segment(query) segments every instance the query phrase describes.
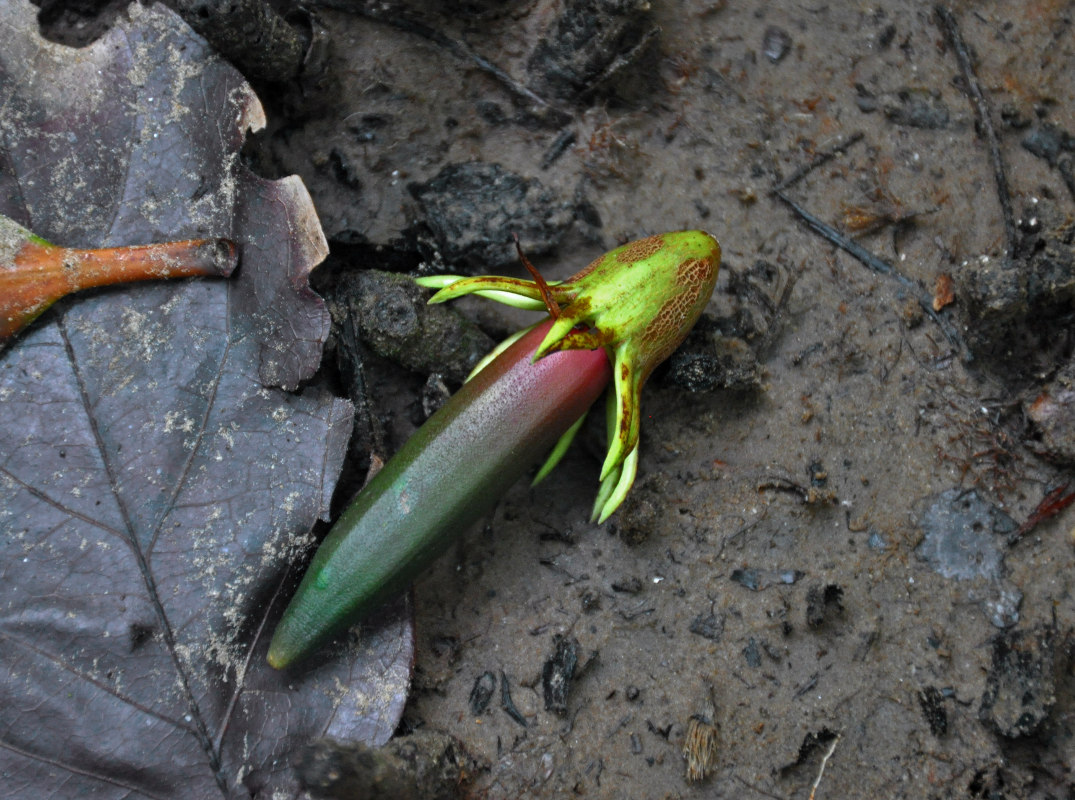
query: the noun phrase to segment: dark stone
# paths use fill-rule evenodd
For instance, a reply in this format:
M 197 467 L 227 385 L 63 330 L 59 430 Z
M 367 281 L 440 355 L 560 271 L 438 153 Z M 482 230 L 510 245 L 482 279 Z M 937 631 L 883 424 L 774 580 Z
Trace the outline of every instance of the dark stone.
M 758 668 L 761 664 L 761 653 L 757 642 L 752 636 L 742 651 L 745 660 L 748 665 L 753 668 Z
M 856 95 L 855 102 L 860 111 L 864 113 L 872 113 L 878 110 L 879 106 L 879 102 L 875 95 L 860 93 Z
M 945 577 L 965 580 L 979 577 L 995 580 L 1002 576 L 1002 566 L 1004 537 L 1015 531 L 1016 525 L 1008 515 L 983 499 L 974 490 L 950 489 L 932 498 L 918 522 L 925 536 L 915 551 L 918 556 L 930 563 L 934 570 Z
M 760 573 L 757 569 L 747 568 L 737 568 L 732 571 L 730 578 L 744 587 L 753 591 L 758 591 L 761 587 Z
M 764 31 L 762 49 L 765 56 L 773 63 L 778 63 L 785 57 L 790 50 L 792 43 L 791 36 L 784 30 L 776 26 L 770 26 Z
M 884 108 L 884 113 L 889 120 L 898 125 L 926 129 L 943 129 L 949 127 L 950 113 L 946 104 L 942 100 L 926 90 L 914 89 L 903 89 L 897 93 L 895 99 L 888 102 Z
M 724 617 L 713 613 L 706 615 L 699 615 L 694 618 L 689 627 L 690 632 L 715 642 L 719 642 L 723 636 L 724 628 Z
M 982 498 L 973 490 L 952 489 L 925 499 L 926 508 L 920 515 L 919 523 L 924 535 L 915 553 L 942 576 L 963 581 L 978 580 L 977 584 L 969 589 L 968 601 L 978 601 L 994 626 L 1005 628 L 1018 622 L 1022 592 L 1004 579 L 1003 559 L 1009 539 L 1017 529 L 1015 522 L 1004 512 Z

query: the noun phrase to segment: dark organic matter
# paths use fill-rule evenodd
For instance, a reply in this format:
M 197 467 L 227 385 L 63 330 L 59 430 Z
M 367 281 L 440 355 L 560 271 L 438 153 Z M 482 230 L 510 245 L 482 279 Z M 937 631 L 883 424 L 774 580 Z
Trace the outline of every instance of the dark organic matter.
M 310 42 L 310 31 L 305 27 L 291 24 L 265 0 L 172 0 L 171 6 L 201 35 L 211 42 L 214 47 L 252 79 L 275 81 L 284 81 L 295 77 L 301 71 Z
M 741 339 L 721 337 L 704 351 L 693 350 L 689 347 L 682 348 L 670 358 L 667 381 L 690 391 L 710 391 L 721 389 L 756 390 L 761 386 L 762 373 L 756 355 Z
M 602 0 L 596 3 L 571 0 L 563 4 L 554 22 L 544 34 L 528 60 L 527 69 L 536 85 L 553 96 L 568 100 L 575 100 L 593 93 L 618 71 L 638 58 L 639 52 L 656 30 L 649 13 L 651 5 L 641 0 Z
M 1026 375 L 1045 374 L 1060 367 L 1068 360 L 1072 344 L 1072 305 L 1075 299 L 1075 222 L 1052 201 L 1035 199 L 1024 207 L 1018 230 L 1020 235 L 1012 258 L 983 255 L 964 264 L 958 280 L 960 297 L 964 299 L 969 320 L 969 344 L 985 363 Z
M 512 172 L 499 164 L 475 162 L 448 165 L 426 183 L 410 185 L 409 190 L 419 207 L 419 221 L 428 227 L 440 254 L 447 262 L 485 271 L 515 263 L 516 256 L 512 236 L 517 235 L 524 250 L 531 256 L 547 253 L 556 246 L 572 219 L 572 204 L 559 198 L 536 178 L 526 178 Z
M 346 742 L 326 738 L 316 740 L 302 750 L 296 766 L 303 787 L 320 800 L 353 800 L 360 797 L 366 800 L 454 800 L 460 796 L 460 787 L 474 767 L 467 753 L 460 743 L 445 735 L 431 732 L 418 732 L 394 739 L 383 748 L 373 748 L 362 743 Z
M 844 613 L 843 598 L 844 592 L 842 588 L 834 584 L 829 584 L 824 586 L 816 585 L 809 588 L 806 595 L 806 603 L 805 618 L 807 625 L 811 628 L 818 628 L 839 618 Z
M 427 305 L 428 293 L 407 277 L 374 270 L 364 270 L 341 276 L 334 286 L 329 300 L 334 316 L 343 324 L 349 319 L 351 326 L 357 327 L 362 339 L 374 353 L 420 373 L 440 372 L 454 383 L 461 383 L 481 358 L 493 348 L 495 342 L 479 328 L 449 307 Z
M 478 715 L 484 713 L 488 706 L 496 687 L 496 677 L 493 672 L 486 671 L 476 678 L 470 694 L 469 702 L 471 713 Z
M 1054 667 L 1055 633 L 1046 629 L 1033 631 L 1009 631 L 998 635 L 993 641 L 993 661 L 981 702 L 979 714 L 982 721 L 991 724 L 1003 737 L 1016 738 L 1033 734 L 1046 719 L 1056 701 Z
M 948 714 L 945 704 L 945 697 L 943 692 L 935 686 L 927 686 L 919 692 L 918 696 L 920 708 L 932 734 L 938 737 L 946 735 L 948 731 Z
M 578 641 L 573 637 L 556 637 L 554 655 L 544 663 L 542 671 L 542 683 L 545 709 L 561 716 L 566 715 L 568 708 L 567 703 L 578 665 Z

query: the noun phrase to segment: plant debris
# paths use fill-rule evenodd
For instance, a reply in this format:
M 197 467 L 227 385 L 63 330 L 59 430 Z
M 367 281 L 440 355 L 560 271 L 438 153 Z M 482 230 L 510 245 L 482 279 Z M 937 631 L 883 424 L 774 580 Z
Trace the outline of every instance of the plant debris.
M 686 763 L 686 778 L 688 782 L 696 782 L 704 780 L 715 767 L 718 753 L 719 733 L 716 727 L 708 719 L 695 715 L 688 720 L 687 730 L 683 746 L 683 753 Z
M 542 681 L 545 709 L 561 716 L 567 715 L 567 701 L 578 666 L 578 642 L 574 637 L 558 636 L 554 639 L 556 649 L 554 655 L 544 663 L 542 671 Z
M 982 696 L 979 714 L 982 721 L 990 724 L 1003 736 L 1013 738 L 1028 736 L 1036 732 L 1045 720 L 1056 702 L 1055 678 L 1053 673 L 1055 657 L 1054 648 L 1055 633 L 1048 628 L 1023 631 L 1005 631 L 994 637 L 992 667 L 987 677 L 986 688 Z
M 166 8 L 136 6 L 102 38 L 78 51 L 40 40 L 32 7 L 3 0 L 0 4 L 0 84 L 5 91 L 0 178 L 0 212 L 45 238 L 84 249 L 194 238 L 226 238 L 239 244 L 244 264 L 232 279 L 144 283 L 101 290 L 59 302 L 0 356 L 0 529 L 0 594 L 5 644 L 0 650 L 0 702 L 5 714 L 0 774 L 15 776 L 25 797 L 113 793 L 154 798 L 227 797 L 237 793 L 296 794 L 299 782 L 286 763 L 315 734 L 383 743 L 398 726 L 409 681 L 414 638 L 406 602 L 388 609 L 354 641 L 340 640 L 334 659 L 286 676 L 263 667 L 266 638 L 318 519 L 326 518 L 351 424 L 351 404 L 314 385 L 297 395 L 286 391 L 315 374 L 328 328 L 328 314 L 306 280 L 327 249 L 307 194 L 296 178 L 267 181 L 249 172 L 238 157 L 247 126 L 257 126 L 263 113 L 249 86 Z

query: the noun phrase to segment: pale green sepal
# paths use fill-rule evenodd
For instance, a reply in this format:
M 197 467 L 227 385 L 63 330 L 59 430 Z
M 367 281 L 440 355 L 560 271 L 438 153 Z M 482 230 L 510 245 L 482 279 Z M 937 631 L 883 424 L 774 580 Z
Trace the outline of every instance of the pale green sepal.
M 572 330 L 577 321 L 565 314 L 556 319 L 550 328 L 542 342 L 536 350 L 532 359 L 535 362 L 547 353 L 555 344 Z
M 602 525 L 622 503 L 633 484 L 637 474 L 639 454 L 639 447 L 637 443 L 618 468 L 602 483 L 591 519 Z
M 498 356 L 540 323 L 536 323 L 511 335 L 501 342 L 478 362 L 465 379 L 464 383 L 468 382 L 476 376 Z
M 620 470 L 618 466 L 614 471 L 615 475 L 600 481 L 598 493 L 592 510 L 591 521 L 596 521 L 602 510 L 619 478 Z M 606 441 L 612 442 L 615 434 L 615 407 L 618 401 L 614 387 L 605 392 L 605 403 Z
M 503 303 L 501 292 L 514 296 L 538 301 L 536 308 L 544 308 L 540 290 L 533 281 L 501 276 L 477 276 L 456 279 L 446 283 L 428 302 L 432 304 L 440 303 L 470 294 L 478 294 Z M 556 293 L 558 301 L 565 296 L 561 291 Z M 549 287 L 559 287 L 559 283 L 553 282 Z M 417 281 L 428 281 L 428 278 L 421 278 Z M 496 294 L 483 294 L 492 292 Z
M 542 311 L 546 309 L 545 305 L 541 299 L 534 299 L 520 296 L 516 294 L 498 290 L 483 290 L 473 292 L 476 296 L 491 300 L 506 305 L 524 310 L 535 311 Z
M 439 289 L 444 288 L 464 279 L 466 276 L 456 275 L 433 275 L 414 278 L 414 282 L 418 285 L 424 288 Z
M 616 469 L 614 473 L 604 480 L 600 482 L 599 489 L 591 513 L 590 521 L 594 523 L 601 517 L 604 507 L 617 483 L 619 478 L 620 469 Z
M 548 457 L 533 479 L 531 486 L 535 486 L 547 477 L 560 461 L 570 446 L 585 420 L 585 412 L 560 438 Z
M 522 295 L 513 291 L 504 289 L 486 289 L 470 288 L 465 290 L 456 288 L 455 283 L 433 295 L 429 300 L 428 304 L 437 304 L 458 298 L 467 295 L 472 295 L 524 310 L 545 310 L 546 306 L 541 299 Z M 451 293 L 445 296 L 445 292 Z
M 480 297 L 525 310 L 544 310 L 545 306 L 539 294 L 537 298 L 520 295 L 517 288 L 507 289 L 484 289 L 472 288 L 455 289 L 455 294 L 443 295 L 438 291 L 428 302 L 433 305 L 467 294 L 474 294 Z M 424 288 L 443 290 L 465 281 L 476 280 L 457 275 L 436 275 L 414 278 L 415 283 Z M 516 280 L 505 278 L 493 280 Z M 480 279 L 487 282 L 487 277 Z M 531 282 L 523 281 L 524 285 Z
M 637 442 L 640 414 L 639 408 L 640 396 L 639 377 L 635 368 L 634 352 L 629 342 L 623 342 L 615 350 L 615 357 L 613 366 L 615 406 L 614 413 L 614 425 L 609 432 L 609 448 L 601 470 L 600 478 L 603 482 L 614 469 L 620 465 Z

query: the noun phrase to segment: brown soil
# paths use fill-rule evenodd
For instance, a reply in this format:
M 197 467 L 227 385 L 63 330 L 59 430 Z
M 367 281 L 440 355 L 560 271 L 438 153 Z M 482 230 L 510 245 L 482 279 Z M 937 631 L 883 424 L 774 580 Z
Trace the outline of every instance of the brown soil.
M 354 269 L 521 271 L 514 263 L 513 231 L 547 277 L 563 277 L 619 243 L 666 230 L 705 228 L 722 241 L 722 279 L 698 332 L 646 388 L 640 480 L 625 507 L 602 528 L 586 522 L 597 483 L 600 423 L 538 489 L 518 486 L 416 586 L 418 653 L 412 696 L 401 729 L 454 736 L 473 758 L 463 787 L 471 796 L 494 798 L 620 798 L 1069 797 L 1075 768 L 1071 511 L 1031 516 L 1042 501 L 1061 508 L 1075 453 L 1072 350 L 1075 69 L 1072 3 L 967 2 L 951 12 L 996 133 L 1001 164 L 994 161 L 951 30 L 929 4 L 883 0 L 871 5 L 707 1 L 497 4 L 481 0 L 319 9 L 325 70 L 289 92 L 262 86 L 271 126 L 249 150 L 265 172 L 303 176 L 335 252 L 320 285 L 337 305 Z M 526 317 L 474 301 L 458 304 L 469 321 L 436 321 L 437 343 L 464 341 L 442 378 L 427 379 L 428 360 L 392 351 L 410 372 L 371 353 L 380 334 L 362 329 L 364 378 L 340 383 L 363 391 L 354 464 L 392 451 L 473 359 L 475 342 L 504 335 Z M 786 197 L 873 256 L 872 266 L 824 240 L 772 192 L 784 181 Z M 339 331 L 331 356 L 353 354 L 355 331 Z M 1006 221 L 998 171 L 1008 182 L 1013 212 Z
M 700 334 L 674 369 L 658 374 L 646 391 L 640 482 L 627 506 L 602 528 L 586 523 L 596 484 L 597 446 L 578 448 L 540 488 L 519 486 L 416 587 L 419 656 L 405 727 L 454 735 L 479 762 L 468 791 L 489 798 L 909 797 L 1067 797 L 1075 765 L 1071 635 L 1073 621 L 1071 512 L 1014 535 L 1050 489 L 1067 481 L 1072 427 L 1029 420 L 1043 391 L 1056 402 L 1049 420 L 1071 420 L 1069 384 L 1049 383 L 1070 357 L 1071 194 L 1075 57 L 1071 4 L 975 3 L 952 9 L 990 112 L 1012 197 L 1014 228 L 1006 232 L 993 160 L 953 42 L 931 5 L 884 0 L 871 5 L 697 2 L 620 5 L 620 39 L 604 10 L 605 34 L 549 52 L 541 37 L 570 43 L 572 3 L 454 4 L 407 8 L 428 30 L 327 10 L 321 13 L 333 50 L 321 92 L 334 99 L 301 122 L 280 123 L 264 144 L 279 170 L 305 177 L 343 267 L 514 269 L 507 231 L 521 230 L 532 259 L 552 278 L 569 274 L 606 249 L 649 233 L 701 226 L 719 237 L 724 251 L 723 275 Z M 372 359 L 369 395 L 392 450 L 410 427 L 421 380 Z M 883 275 L 821 238 L 771 192 L 781 181 L 856 134 L 862 135 L 785 189 L 787 197 L 892 267 Z M 522 96 L 447 41 L 462 42 L 548 102 Z M 496 337 L 520 319 L 474 302 L 462 308 Z M 476 199 L 445 166 L 476 162 L 465 176 L 496 186 Z M 566 681 L 562 710 L 546 700 L 545 673 Z M 747 375 L 727 374 L 729 346 Z

